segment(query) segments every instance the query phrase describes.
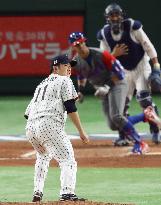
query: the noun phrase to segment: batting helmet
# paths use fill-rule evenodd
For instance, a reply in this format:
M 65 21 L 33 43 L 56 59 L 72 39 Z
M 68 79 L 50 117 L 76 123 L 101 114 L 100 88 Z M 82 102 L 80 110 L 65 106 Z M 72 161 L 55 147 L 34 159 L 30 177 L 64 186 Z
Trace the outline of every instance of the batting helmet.
M 83 33 L 79 32 L 72 32 L 69 36 L 69 43 L 74 46 L 81 43 L 86 41 L 86 38 L 85 38 Z
M 150 75 L 148 80 L 151 87 L 152 91 L 157 92 L 161 92 L 161 82 L 160 71 L 156 70 L 158 69 L 153 69 L 151 75 Z

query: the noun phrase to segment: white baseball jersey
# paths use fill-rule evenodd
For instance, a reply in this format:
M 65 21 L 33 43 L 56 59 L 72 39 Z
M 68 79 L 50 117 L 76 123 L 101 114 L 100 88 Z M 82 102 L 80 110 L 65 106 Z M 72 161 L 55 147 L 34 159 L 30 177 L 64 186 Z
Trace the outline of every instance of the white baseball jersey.
M 34 96 L 31 101 L 26 110 L 25 114 L 28 115 L 28 119 L 26 127 L 26 135 L 29 141 L 37 152 L 37 158 L 35 166 L 34 189 L 35 192 L 43 192 L 44 183 L 48 170 L 50 160 L 53 158 L 58 162 L 61 169 L 61 187 L 60 194 L 72 193 L 74 194 L 76 179 L 77 164 L 74 157 L 74 152 L 71 143 L 64 130 L 65 118 L 65 109 L 63 103 L 68 100 L 75 99 L 77 98 L 77 94 L 73 84 L 70 78 L 66 76 L 62 76 L 55 74 L 51 74 L 50 76 L 40 83 L 37 87 L 35 91 Z
M 28 115 L 28 123 L 26 128 L 28 128 L 28 124 L 33 123 L 31 122 L 37 119 L 38 119 L 43 116 L 51 116 L 52 118 L 55 122 L 59 122 L 63 124 L 65 123 L 65 109 L 63 103 L 68 100 L 75 99 L 78 97 L 76 91 L 72 82 L 70 78 L 66 76 L 62 76 L 55 74 L 51 74 L 51 75 L 40 83 L 37 87 L 35 91 L 34 96 L 27 108 L 25 114 Z

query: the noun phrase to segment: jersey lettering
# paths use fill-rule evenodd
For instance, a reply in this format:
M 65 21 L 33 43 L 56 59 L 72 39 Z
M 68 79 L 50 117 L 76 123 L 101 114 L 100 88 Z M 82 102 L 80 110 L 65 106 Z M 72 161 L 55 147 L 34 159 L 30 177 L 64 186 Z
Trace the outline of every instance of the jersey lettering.
M 48 85 L 45 85 L 43 88 L 43 92 L 41 100 L 44 100 L 45 95 Z M 37 102 L 38 98 L 38 97 L 40 94 L 40 92 L 42 88 L 39 88 L 36 98 L 34 102 Z

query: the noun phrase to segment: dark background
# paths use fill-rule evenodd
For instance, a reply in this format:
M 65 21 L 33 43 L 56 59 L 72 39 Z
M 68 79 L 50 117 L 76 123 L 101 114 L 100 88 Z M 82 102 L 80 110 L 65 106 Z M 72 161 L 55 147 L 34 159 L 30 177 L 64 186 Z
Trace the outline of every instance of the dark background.
M 161 0 L 146 1 L 148 0 L 138 0 L 132 1 L 122 0 L 118 1 L 98 0 L 25 0 L 0 0 L 0 15 L 4 16 L 21 15 L 71 15 L 82 14 L 84 17 L 84 33 L 86 34 L 90 46 L 100 46 L 96 39 L 96 34 L 99 29 L 105 24 L 105 20 L 103 15 L 106 7 L 109 3 L 115 2 L 119 4 L 126 12 L 127 16 L 141 21 L 143 25 L 144 30 L 154 45 L 157 51 L 159 59 L 161 55 L 161 47 L 159 42 L 161 34 Z M 35 87 L 40 81 L 45 76 L 35 77 L 29 77 L 0 77 L 0 94 L 30 94 L 34 91 Z

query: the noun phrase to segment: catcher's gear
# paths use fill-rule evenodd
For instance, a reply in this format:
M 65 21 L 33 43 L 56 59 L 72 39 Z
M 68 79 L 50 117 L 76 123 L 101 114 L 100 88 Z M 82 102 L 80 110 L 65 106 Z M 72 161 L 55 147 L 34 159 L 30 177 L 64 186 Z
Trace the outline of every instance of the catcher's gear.
M 146 90 L 144 90 L 139 92 L 138 92 L 136 96 L 137 100 L 140 104 L 142 108 L 146 110 L 146 108 L 150 106 L 150 107 L 154 107 L 153 108 L 156 114 L 157 113 L 158 115 L 158 110 L 156 105 L 152 102 L 152 98 L 150 92 Z M 154 143 L 155 141 L 156 145 L 159 141 L 158 140 L 154 140 L 158 134 L 159 137 L 159 128 L 157 124 L 152 121 L 148 121 L 150 126 L 150 131 L 152 135 L 152 139 Z M 160 138 L 158 137 L 157 137 L 158 139 Z M 145 120 L 146 122 L 146 119 Z
M 69 35 L 69 39 L 68 39 L 70 44 L 73 46 L 75 46 L 81 43 L 86 41 L 86 38 L 85 38 L 83 33 L 79 32 L 74 32 Z
M 152 91 L 157 92 L 161 92 L 161 81 L 160 72 L 161 74 L 160 69 L 153 68 L 152 71 L 152 72 L 148 79 L 149 83 L 151 87 Z
M 145 108 L 152 105 L 152 100 L 151 93 L 147 90 L 143 90 L 141 91 L 136 94 L 136 98 L 137 100 L 140 104 L 142 108 Z
M 161 120 L 157 115 L 153 107 L 152 106 L 148 106 L 144 111 L 145 116 L 146 120 L 154 123 L 161 129 Z
M 123 16 L 123 12 L 121 8 L 118 4 L 114 3 L 113 3 L 108 6 L 107 7 L 105 10 L 105 16 L 107 23 L 109 23 L 113 32 L 117 35 L 119 33 L 120 33 L 122 26 Z M 113 14 L 117 15 L 118 18 L 114 20 L 115 19 L 109 18 L 113 15 L 115 15 Z
M 117 14 L 123 15 L 123 11 L 121 7 L 117 4 L 116 3 L 112 3 L 106 7 L 105 12 L 104 14 L 106 18 L 107 18 L 114 13 L 119 13 Z
M 157 133 L 153 133 L 152 138 L 152 142 L 156 144 L 159 144 L 160 142 L 160 133 L 158 131 Z

